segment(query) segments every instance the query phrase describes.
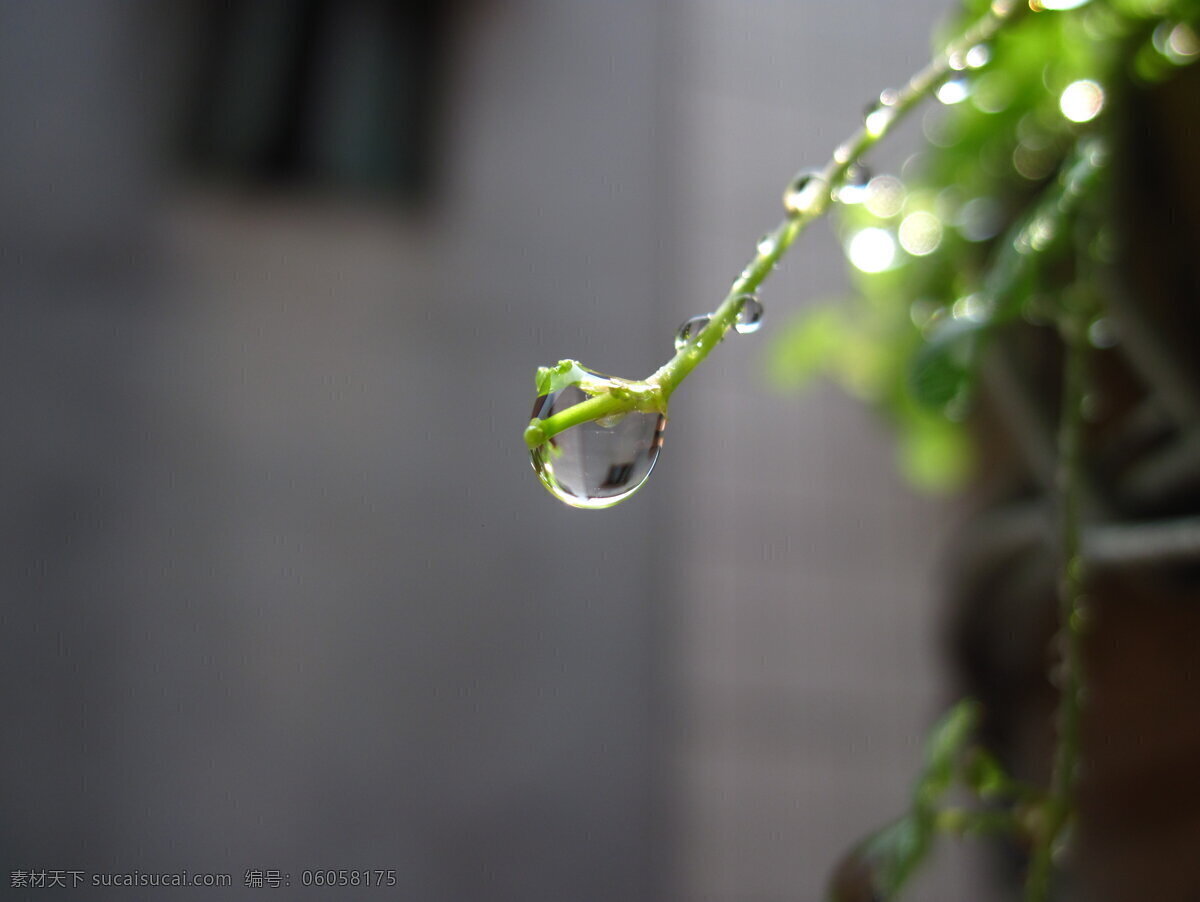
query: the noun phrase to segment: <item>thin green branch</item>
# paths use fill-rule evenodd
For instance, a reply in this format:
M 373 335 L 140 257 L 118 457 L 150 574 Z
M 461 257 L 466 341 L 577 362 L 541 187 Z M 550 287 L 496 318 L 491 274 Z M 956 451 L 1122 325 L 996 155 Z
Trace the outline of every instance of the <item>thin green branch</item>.
M 1081 513 L 1083 489 L 1083 403 L 1086 386 L 1087 329 L 1090 321 L 1087 301 L 1078 295 L 1067 299 L 1060 327 L 1065 349 L 1062 401 L 1058 441 L 1059 455 L 1058 484 L 1059 508 L 1059 639 L 1062 671 L 1057 719 L 1057 740 L 1049 795 L 1044 806 L 1045 818 L 1033 850 L 1025 890 L 1026 902 L 1044 902 L 1049 897 L 1053 858 L 1072 816 L 1078 768 L 1083 675 L 1082 648 L 1084 592 L 1084 567 L 1081 538 Z
M 819 172 L 799 176 L 815 180 L 813 188 L 806 192 L 803 206 L 789 206 L 787 217 L 761 241 L 757 252 L 732 285 L 730 291 L 696 338 L 684 346 L 667 362 L 643 383 L 659 393 L 663 406 L 676 388 L 724 337 L 735 324 L 745 295 L 753 294 L 806 227 L 826 212 L 832 201 L 832 193 L 842 185 L 850 168 L 953 71 L 954 65 L 969 49 L 994 37 L 1004 24 L 1028 9 L 1027 5 L 1013 0 L 996 0 L 988 13 L 967 28 L 900 88 L 882 92 L 879 105 L 867 116 L 864 125 L 837 146 L 830 159 Z M 534 449 L 554 435 L 579 424 L 601 417 L 639 409 L 637 400 L 611 398 L 601 394 L 542 421 L 533 421 L 524 433 L 527 446 Z
M 965 699 L 959 702 L 931 729 L 926 743 L 925 762 L 913 786 L 910 808 L 900 817 L 869 835 L 849 851 L 832 875 L 828 896 L 831 902 L 862 898 L 895 899 L 932 850 L 938 836 L 1012 836 L 1024 839 L 1029 832 L 1021 814 L 1026 807 L 1041 804 L 1045 795 L 1008 775 L 998 761 L 975 741 L 983 709 L 976 701 Z M 964 788 L 979 805 L 970 807 L 943 804 L 945 799 L 956 784 Z

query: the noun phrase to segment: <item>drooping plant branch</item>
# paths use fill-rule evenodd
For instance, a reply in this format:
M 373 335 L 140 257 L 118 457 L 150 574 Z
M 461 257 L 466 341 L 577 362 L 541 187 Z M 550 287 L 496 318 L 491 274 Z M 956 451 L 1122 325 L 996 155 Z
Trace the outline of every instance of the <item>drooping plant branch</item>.
M 795 177 L 784 197 L 787 216 L 758 242 L 756 254 L 734 281 L 724 300 L 710 316 L 708 323 L 667 362 L 643 382 L 625 382 L 628 392 L 606 391 L 544 419 L 533 419 L 524 432 L 525 442 L 532 450 L 566 429 L 594 420 L 630 412 L 653 410 L 664 413 L 672 392 L 733 328 L 746 297 L 754 293 L 807 226 L 828 211 L 835 193 L 843 184 L 854 165 L 921 101 L 930 95 L 958 67 L 971 49 L 993 38 L 1000 29 L 1028 9 L 1013 0 L 996 0 L 984 15 L 947 44 L 942 51 L 898 89 L 886 89 L 864 119 L 864 125 L 837 146 L 828 162 L 819 170 L 805 170 Z M 538 378 L 539 392 L 547 378 L 542 375 L 555 368 L 542 368 Z M 566 368 L 575 362 L 562 361 L 559 367 Z

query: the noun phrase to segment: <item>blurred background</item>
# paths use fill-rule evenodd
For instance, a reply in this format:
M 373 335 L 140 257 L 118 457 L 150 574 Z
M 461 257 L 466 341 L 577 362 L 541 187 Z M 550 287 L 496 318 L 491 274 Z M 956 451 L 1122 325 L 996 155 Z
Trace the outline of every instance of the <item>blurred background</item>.
M 641 378 L 668 357 L 676 324 L 713 308 L 780 211 L 779 193 L 798 167 L 821 164 L 875 94 L 922 63 L 944 0 L 905 3 L 666 0 L 560 3 L 549 0 L 140 2 L 0 2 L 0 271 L 5 415 L 1 661 L 5 691 L 0 828 L 5 870 L 231 873 L 229 889 L 90 890 L 90 898 L 253 898 L 289 890 L 245 886 L 247 871 L 280 872 L 297 888 L 306 869 L 395 870 L 396 888 L 323 890 L 325 897 L 439 900 L 777 900 L 816 897 L 843 850 L 903 808 L 926 728 L 952 695 L 939 644 L 936 564 L 953 511 L 913 494 L 898 477 L 886 429 L 832 388 L 789 397 L 768 386 L 763 365 L 773 326 L 807 303 L 845 290 L 840 248 L 824 223 L 808 233 L 765 287 L 766 329 L 726 342 L 675 397 L 659 468 L 637 498 L 606 512 L 579 512 L 558 504 L 536 483 L 522 442 L 537 366 L 572 356 L 605 373 Z M 941 857 L 913 897 L 980 900 L 967 850 Z M 907 127 L 869 160 L 877 172 L 899 167 L 917 141 Z

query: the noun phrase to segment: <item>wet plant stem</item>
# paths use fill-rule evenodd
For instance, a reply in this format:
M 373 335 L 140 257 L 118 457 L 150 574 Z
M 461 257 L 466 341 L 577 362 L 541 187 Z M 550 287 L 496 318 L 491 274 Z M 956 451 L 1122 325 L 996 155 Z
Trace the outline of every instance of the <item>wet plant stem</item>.
M 1057 485 L 1059 508 L 1058 648 L 1061 679 L 1057 716 L 1057 736 L 1049 794 L 1044 803 L 1024 889 L 1026 902 L 1045 902 L 1049 897 L 1054 854 L 1063 840 L 1073 814 L 1080 745 L 1080 724 L 1084 675 L 1081 649 L 1084 624 L 1085 576 L 1081 546 L 1081 510 L 1083 491 L 1083 404 L 1086 385 L 1087 330 L 1089 322 L 1086 303 L 1079 295 L 1069 298 L 1060 320 L 1060 331 L 1065 349 L 1061 411 L 1059 424 Z
M 1028 10 L 1027 4 L 1008 0 L 995 0 L 990 11 L 949 42 L 942 51 L 898 89 L 883 91 L 879 104 L 861 127 L 837 146 L 828 162 L 813 177 L 819 180 L 821 190 L 812 192 L 811 202 L 799 209 L 790 208 L 787 216 L 761 240 L 759 250 L 734 281 L 727 296 L 711 315 L 707 326 L 644 382 L 658 397 L 663 410 L 671 394 L 734 326 L 745 295 L 754 293 L 809 223 L 821 217 L 831 205 L 833 193 L 842 186 L 850 169 L 862 155 L 883 139 L 906 114 L 940 85 L 971 48 L 994 37 L 1003 26 Z M 552 436 L 581 423 L 635 409 L 645 409 L 645 404 L 600 394 L 543 420 L 534 420 L 524 434 L 528 447 L 535 448 Z

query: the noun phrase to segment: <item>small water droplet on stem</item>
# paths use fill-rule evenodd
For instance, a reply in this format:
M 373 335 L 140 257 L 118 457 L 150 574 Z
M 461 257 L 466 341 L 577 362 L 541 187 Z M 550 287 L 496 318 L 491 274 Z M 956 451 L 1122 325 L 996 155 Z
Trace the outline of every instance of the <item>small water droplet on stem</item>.
M 711 319 L 711 315 L 705 314 L 690 318 L 679 327 L 675 339 L 675 350 L 680 350 L 695 341 L 700 332 L 707 326 Z
M 787 212 L 792 215 L 809 215 L 819 213 L 822 207 L 829 200 L 829 185 L 818 169 L 806 169 L 797 174 L 784 193 L 783 204 Z
M 737 332 L 741 334 L 749 334 L 757 331 L 761 328 L 764 309 L 761 303 L 756 296 L 749 294 L 742 296 L 734 326 Z
M 871 171 L 860 162 L 854 162 L 847 167 L 841 183 L 835 192 L 835 200 L 843 204 L 855 204 L 864 201 L 866 187 L 871 178 Z

